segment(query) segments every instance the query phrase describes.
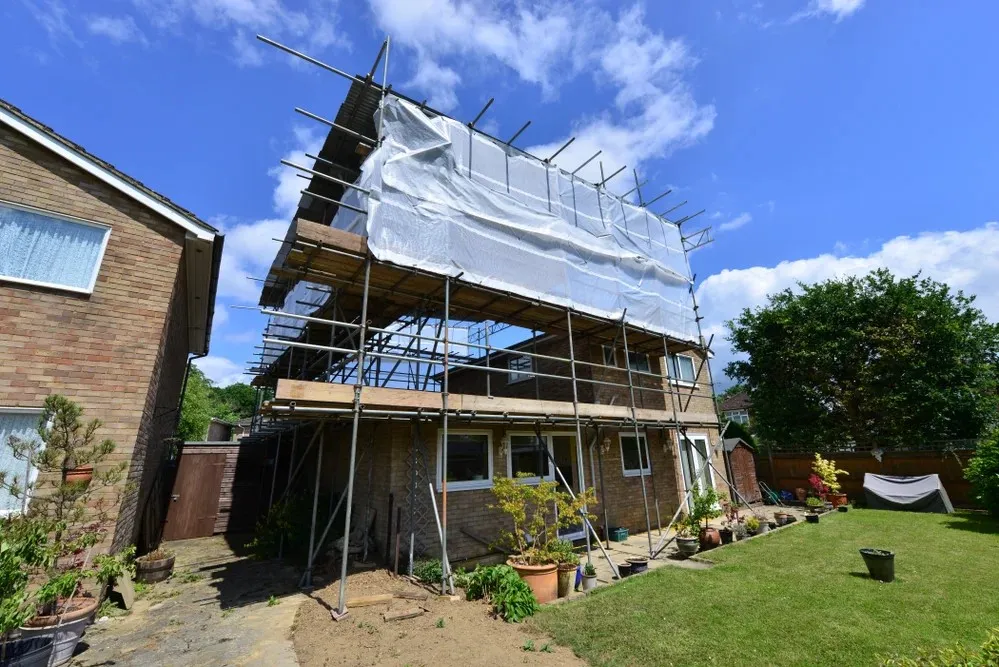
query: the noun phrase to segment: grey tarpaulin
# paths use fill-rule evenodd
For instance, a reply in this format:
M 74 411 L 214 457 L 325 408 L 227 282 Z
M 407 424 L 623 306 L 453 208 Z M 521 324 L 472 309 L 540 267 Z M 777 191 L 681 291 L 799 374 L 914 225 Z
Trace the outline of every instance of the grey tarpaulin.
M 867 503 L 870 508 L 921 512 L 952 513 L 954 509 L 938 475 L 912 476 L 890 476 L 866 473 L 864 479 L 864 491 Z

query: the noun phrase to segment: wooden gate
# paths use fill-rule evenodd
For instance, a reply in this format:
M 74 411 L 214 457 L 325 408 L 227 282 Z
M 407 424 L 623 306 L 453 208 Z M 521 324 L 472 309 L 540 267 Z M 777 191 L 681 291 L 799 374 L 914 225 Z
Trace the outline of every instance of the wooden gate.
M 220 490 L 227 454 L 202 452 L 195 448 L 181 450 L 177 472 L 170 499 L 163 534 L 163 540 L 174 540 L 212 536 L 219 507 Z

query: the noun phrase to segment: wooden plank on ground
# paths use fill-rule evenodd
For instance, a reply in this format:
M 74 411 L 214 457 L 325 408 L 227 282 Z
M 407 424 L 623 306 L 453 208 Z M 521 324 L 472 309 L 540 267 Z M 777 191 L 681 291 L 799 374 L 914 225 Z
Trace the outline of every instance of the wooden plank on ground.
M 425 591 L 417 591 L 415 592 L 407 591 L 393 593 L 395 597 L 401 599 L 424 601 L 429 598 L 429 593 Z
M 385 594 L 377 594 L 352 598 L 348 598 L 347 603 L 348 608 L 362 607 L 391 602 L 394 598 L 394 594 L 389 593 Z
M 400 620 L 417 617 L 423 614 L 424 610 L 419 607 L 415 607 L 403 610 L 386 612 L 382 615 L 385 622 Z

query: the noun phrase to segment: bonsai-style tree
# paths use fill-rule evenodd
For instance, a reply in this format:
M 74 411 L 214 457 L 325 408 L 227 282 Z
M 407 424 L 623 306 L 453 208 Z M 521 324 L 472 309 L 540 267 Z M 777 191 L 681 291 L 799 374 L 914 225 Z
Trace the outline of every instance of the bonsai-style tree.
M 699 528 L 708 528 L 710 520 L 721 516 L 722 512 L 719 505 L 719 497 L 717 493 L 714 489 L 709 488 L 701 491 L 696 491 L 692 495 L 692 506 L 689 517 L 691 523 Z
M 107 494 L 104 489 L 113 489 L 124 477 L 126 462 L 102 466 L 116 449 L 112 440 L 98 440 L 97 432 L 103 424 L 98 420 L 82 421 L 82 408 L 62 395 L 51 395 L 46 399 L 38 428 L 38 440 L 11 436 L 8 442 L 14 457 L 27 463 L 38 472 L 36 482 L 0 474 L 0 486 L 17 499 L 31 498 L 25 522 L 35 522 L 52 538 L 48 545 L 53 552 L 43 565 L 47 581 L 36 591 L 34 599 L 42 616 L 59 613 L 60 602 L 72 597 L 76 593 L 83 578 L 93 573 L 86 569 L 89 551 L 105 537 L 109 511 L 117 506 L 127 489 L 118 486 L 117 493 Z M 84 466 L 94 467 L 91 479 L 76 481 L 70 478 L 70 473 Z
M 35 613 L 38 591 L 29 591 L 29 584 L 32 573 L 51 566 L 57 555 L 47 538 L 54 527 L 51 522 L 19 516 L 0 517 L 0 660 L 4 659 L 8 634 L 28 621 Z
M 489 507 L 501 509 L 512 521 L 512 529 L 501 534 L 500 541 L 516 552 L 512 560 L 525 565 L 542 565 L 558 562 L 558 556 L 550 552 L 550 547 L 555 546 L 558 540 L 558 530 L 570 527 L 581 519 L 584 505 L 590 508 L 597 503 L 594 489 L 590 488 L 572 498 L 568 493 L 559 491 L 557 482 L 544 480 L 536 484 L 525 483 L 521 478 L 530 476 L 522 473 L 515 479 L 497 476 L 494 480 L 493 493 L 497 502 Z M 587 515 L 587 520 L 593 520 L 595 515 Z
M 818 477 L 827 489 L 827 493 L 839 493 L 841 486 L 838 480 L 838 475 L 850 475 L 847 471 L 836 468 L 835 460 L 830 460 L 824 459 L 817 451 L 812 466 L 813 474 Z

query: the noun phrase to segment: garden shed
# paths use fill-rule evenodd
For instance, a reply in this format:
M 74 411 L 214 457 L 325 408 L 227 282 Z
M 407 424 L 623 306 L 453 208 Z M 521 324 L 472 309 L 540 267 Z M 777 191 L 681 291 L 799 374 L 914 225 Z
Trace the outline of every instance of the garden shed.
M 726 470 L 730 485 L 737 489 L 742 498 L 751 503 L 763 501 L 756 475 L 755 454 L 753 447 L 740 438 L 726 438 L 723 442 L 724 446 Z

